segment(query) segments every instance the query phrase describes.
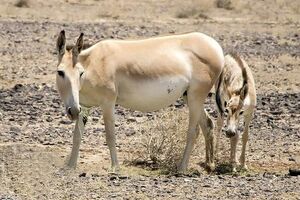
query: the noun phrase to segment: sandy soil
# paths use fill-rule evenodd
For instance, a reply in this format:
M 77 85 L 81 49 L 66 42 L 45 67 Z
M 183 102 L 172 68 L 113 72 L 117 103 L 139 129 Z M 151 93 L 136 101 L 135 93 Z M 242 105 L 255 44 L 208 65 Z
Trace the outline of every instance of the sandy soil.
M 84 0 L 53 1 L 31 0 L 26 1 L 28 6 L 19 7 L 15 6 L 16 1 L 1 2 L 0 9 L 0 171 L 0 199 L 196 199 L 300 199 L 300 178 L 288 175 L 290 168 L 300 168 L 300 2 L 291 0 L 239 1 L 231 1 L 230 9 L 218 8 L 209 0 L 192 1 L 166 0 L 162 1 Z M 61 29 L 65 29 L 69 43 L 73 43 L 80 32 L 85 32 L 86 41 L 90 43 L 108 38 L 128 39 L 195 31 L 204 32 L 216 38 L 223 47 L 225 52 L 238 51 L 248 62 L 253 71 L 256 82 L 258 95 L 258 107 L 252 124 L 248 150 L 249 172 L 227 173 L 220 171 L 208 173 L 201 167 L 204 160 L 203 137 L 200 138 L 191 158 L 190 170 L 194 172 L 184 176 L 166 175 L 160 170 L 142 166 L 136 166 L 125 164 L 140 156 L 141 152 L 145 152 L 144 142 L 150 137 L 149 133 L 160 133 L 153 124 L 158 124 L 166 114 L 171 122 L 175 121 L 180 133 L 184 134 L 187 122 L 187 107 L 178 103 L 158 112 L 148 113 L 133 112 L 117 106 L 117 145 L 122 168 L 120 176 L 110 175 L 107 171 L 110 165 L 108 148 L 105 142 L 104 129 L 101 110 L 94 108 L 89 119 L 81 148 L 78 168 L 74 170 L 67 170 L 62 166 L 70 151 L 74 124 L 68 120 L 55 87 L 55 74 L 57 59 L 55 48 L 57 34 Z M 228 159 L 229 142 L 226 138 L 222 138 L 220 166 Z M 212 99 L 208 99 L 206 105 L 208 111 L 215 117 L 215 108 Z M 169 134 L 174 134 L 170 127 Z

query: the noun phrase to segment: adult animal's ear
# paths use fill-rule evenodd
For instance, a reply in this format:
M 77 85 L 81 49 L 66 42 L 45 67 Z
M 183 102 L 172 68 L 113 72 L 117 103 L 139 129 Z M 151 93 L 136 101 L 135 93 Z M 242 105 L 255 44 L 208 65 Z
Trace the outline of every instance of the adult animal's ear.
M 247 82 L 245 83 L 244 84 L 240 92 L 240 97 L 243 101 L 245 99 L 248 93 L 248 83 Z
M 56 47 L 59 54 L 60 55 L 64 54 L 66 46 L 66 41 L 65 32 L 63 29 L 59 34 L 58 38 L 57 39 Z
M 83 43 L 84 45 L 83 40 L 83 38 L 84 34 L 82 32 L 77 40 L 76 45 L 75 43 L 74 49 L 77 54 L 79 54 L 83 48 Z

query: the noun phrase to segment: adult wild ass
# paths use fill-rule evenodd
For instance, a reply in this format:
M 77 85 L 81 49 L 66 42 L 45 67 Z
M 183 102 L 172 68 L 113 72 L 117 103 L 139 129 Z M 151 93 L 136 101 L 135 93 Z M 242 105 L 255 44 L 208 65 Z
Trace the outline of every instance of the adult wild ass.
M 236 148 L 239 137 L 238 128 L 239 122 L 242 115 L 244 116 L 244 131 L 242 137 L 242 149 L 240 159 L 240 163 L 243 168 L 247 169 L 245 161 L 245 155 L 246 147 L 248 139 L 249 125 L 251 120 L 252 120 L 254 111 L 256 106 L 256 93 L 254 79 L 250 69 L 246 62 L 240 57 L 236 54 L 225 55 L 225 63 L 224 68 L 217 82 L 216 87 L 216 101 L 218 108 L 219 113 L 217 123 L 217 132 L 216 151 L 218 151 L 218 148 L 221 130 L 223 126 L 224 120 L 224 114 L 227 118 L 226 123 L 227 126 L 225 132 L 227 137 L 229 137 L 231 146 L 230 161 L 233 167 L 233 171 L 236 171 L 236 166 L 237 162 L 236 155 Z
M 87 108 L 100 106 L 103 110 L 103 116 L 105 125 L 106 139 L 110 152 L 113 172 L 119 169 L 115 141 L 114 109 L 116 104 L 132 109 L 146 112 L 158 110 L 171 104 L 184 94 L 186 94 L 189 108 L 189 125 L 185 149 L 179 168 L 182 172 L 186 171 L 190 155 L 199 131 L 199 125 L 205 137 L 206 151 L 206 163 L 208 167 L 214 168 L 214 153 L 213 122 L 204 110 L 203 104 L 209 92 L 221 73 L 224 63 L 224 55 L 221 47 L 213 38 L 201 33 L 193 33 L 140 40 L 123 41 L 119 40 L 107 40 L 99 42 L 83 51 L 83 34 L 80 35 L 75 45 L 71 47 L 66 45 L 65 31 L 61 31 L 57 40 L 58 61 L 57 70 L 57 87 L 65 106 L 69 118 L 76 121 L 71 154 L 67 164 L 70 168 L 76 166 L 81 138 L 86 120 L 86 112 L 81 111 L 81 107 Z

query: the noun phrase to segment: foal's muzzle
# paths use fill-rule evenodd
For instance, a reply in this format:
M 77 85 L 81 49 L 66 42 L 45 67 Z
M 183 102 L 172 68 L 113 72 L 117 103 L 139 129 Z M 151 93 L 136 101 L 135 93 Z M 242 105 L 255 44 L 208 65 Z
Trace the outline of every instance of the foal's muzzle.
M 79 113 L 81 112 L 81 108 L 80 105 L 77 109 L 77 107 L 70 107 L 66 108 L 66 111 L 68 116 L 71 120 L 75 120 L 78 119 Z
M 230 138 L 235 136 L 236 135 L 236 131 L 230 130 L 231 129 L 227 130 L 226 130 L 225 134 L 226 132 L 226 137 Z

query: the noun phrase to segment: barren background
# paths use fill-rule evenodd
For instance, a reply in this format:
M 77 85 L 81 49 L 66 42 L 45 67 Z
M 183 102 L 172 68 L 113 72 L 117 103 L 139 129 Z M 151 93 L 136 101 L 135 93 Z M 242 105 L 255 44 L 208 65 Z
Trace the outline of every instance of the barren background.
M 99 0 L 25 0 L 21 1 L 1 0 L 0 7 L 0 199 L 188 199 L 300 199 L 300 178 L 287 175 L 289 168 L 300 168 L 300 0 L 266 0 L 262 1 L 242 0 L 225 0 L 216 2 L 207 0 L 182 1 L 178 0 L 138 0 L 113 0 L 109 1 Z M 156 148 L 152 141 L 159 143 L 165 136 L 170 143 L 165 144 L 165 151 L 174 148 L 175 154 L 181 153 L 187 125 L 187 107 L 179 102 L 159 112 L 147 113 L 135 112 L 118 107 L 116 124 L 118 152 L 122 167 L 120 176 L 109 175 L 107 171 L 110 165 L 108 148 L 105 141 L 101 110 L 94 108 L 88 121 L 81 148 L 78 169 L 69 171 L 63 169 L 64 162 L 70 151 L 74 124 L 68 121 L 55 87 L 56 56 L 55 45 L 57 35 L 61 29 L 66 30 L 68 44 L 74 43 L 80 32 L 84 32 L 86 41 L 93 42 L 109 38 L 125 39 L 130 38 L 144 38 L 153 36 L 194 31 L 204 32 L 216 38 L 227 52 L 234 50 L 239 52 L 247 61 L 253 71 L 256 82 L 258 95 L 258 104 L 256 114 L 251 126 L 248 153 L 249 172 L 227 173 L 222 168 L 229 155 L 229 143 L 227 138 L 222 137 L 221 154 L 218 167 L 219 171 L 209 174 L 202 167 L 204 160 L 204 148 L 202 134 L 199 139 L 190 161 L 190 175 L 182 176 L 166 175 L 168 171 L 156 166 L 153 160 L 147 160 L 147 150 Z M 212 99 L 208 99 L 206 107 L 211 114 L 215 115 L 215 108 Z M 168 155 L 162 152 L 163 159 L 168 159 Z M 169 145 L 175 141 L 178 146 Z

